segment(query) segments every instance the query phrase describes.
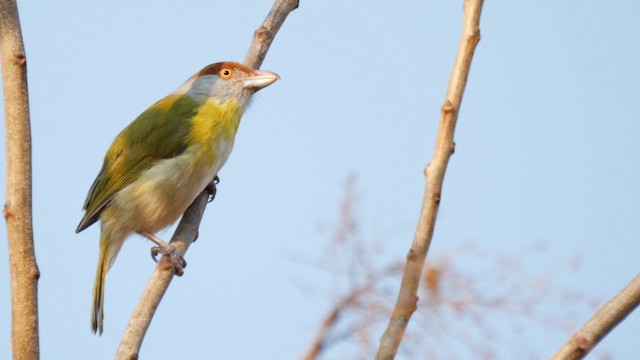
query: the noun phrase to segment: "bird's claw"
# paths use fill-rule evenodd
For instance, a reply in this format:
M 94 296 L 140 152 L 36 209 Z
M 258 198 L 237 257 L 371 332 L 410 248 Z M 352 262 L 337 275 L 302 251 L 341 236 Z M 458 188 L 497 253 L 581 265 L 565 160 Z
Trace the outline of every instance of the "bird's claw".
M 211 183 L 209 183 L 205 189 L 208 193 L 209 194 L 208 201 L 209 203 L 213 201 L 215 198 L 217 192 L 217 188 L 216 186 L 220 181 L 219 177 L 216 175 Z
M 182 276 L 184 272 L 184 269 L 187 265 L 187 263 L 182 255 L 178 251 L 175 247 L 167 244 L 167 247 L 160 246 L 156 246 L 151 248 L 151 256 L 154 261 L 158 263 L 157 257 L 159 254 L 166 255 L 173 266 L 177 275 Z

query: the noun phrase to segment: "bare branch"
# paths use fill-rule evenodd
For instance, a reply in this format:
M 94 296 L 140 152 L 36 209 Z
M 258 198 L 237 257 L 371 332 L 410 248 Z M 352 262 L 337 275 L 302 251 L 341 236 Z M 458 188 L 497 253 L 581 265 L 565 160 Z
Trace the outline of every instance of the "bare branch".
M 128 324 L 115 357 L 115 359 L 137 359 L 142 342 L 155 312 L 175 273 L 173 267 L 164 256 L 158 264 L 151 277 Z M 298 0 L 276 0 L 272 8 L 262 25 L 255 31 L 251 46 L 245 59 L 245 64 L 256 69 L 260 67 L 277 32 L 289 13 L 298 7 Z M 198 230 L 207 202 L 208 192 L 204 191 L 185 212 L 173 237 L 171 243 L 183 256 L 189 246 L 197 236 Z
M 495 348 L 504 354 L 512 353 L 514 358 L 522 358 L 525 351 L 536 357 L 529 344 L 519 335 L 523 322 L 566 333 L 569 324 L 576 323 L 574 314 L 583 308 L 594 309 L 594 300 L 563 284 L 562 275 L 568 271 L 577 271 L 580 255 L 573 256 L 564 263 L 530 272 L 528 262 L 533 262 L 547 250 L 545 243 L 539 242 L 520 249 L 520 253 L 500 254 L 478 248 L 476 243 L 468 243 L 437 257 L 431 256 L 423 271 L 418 295 L 421 300 L 403 339 L 397 355 L 409 358 L 464 358 L 472 354 L 484 358 L 495 358 Z M 360 221 L 354 210 L 358 198 L 354 183 L 356 177 L 350 173 L 345 184 L 344 193 L 338 209 L 338 220 L 332 221 L 330 232 L 325 223 L 323 229 L 330 237 L 327 249 L 318 258 L 318 267 L 333 275 L 331 290 L 332 306 L 321 321 L 302 359 L 309 360 L 335 356 L 354 359 L 370 359 L 377 348 L 376 329 L 388 321 L 393 309 L 393 295 L 390 286 L 401 278 L 405 263 L 404 259 L 394 260 L 383 267 L 377 254 L 384 253 L 384 245 L 360 234 Z M 551 311 L 549 305 L 570 307 L 572 311 L 558 313 Z M 357 347 L 357 352 L 347 356 L 347 346 L 337 347 L 342 343 Z M 475 270 L 469 272 L 457 265 L 473 262 Z M 500 283 L 499 289 L 488 289 L 487 285 Z M 499 329 L 495 327 L 496 320 L 502 324 Z M 504 325 L 511 325 L 511 331 L 504 329 Z
M 432 238 L 441 197 L 442 186 L 448 162 L 454 151 L 454 131 L 475 48 L 480 39 L 479 23 L 483 0 L 466 0 L 464 6 L 464 18 L 461 39 L 447 91 L 444 104 L 441 110 L 441 116 L 434 153 L 430 164 L 425 169 L 426 180 L 421 212 L 411 248 L 408 254 L 401 286 L 395 308 L 386 330 L 381 339 L 376 359 L 381 360 L 394 359 L 405 332 L 407 324 L 416 308 L 418 299 L 417 293 L 427 254 Z
M 244 64 L 255 69 L 259 69 L 277 33 L 288 15 L 299 6 L 299 0 L 276 0 L 272 8 L 260 27 L 254 32 L 254 36 L 251 43 L 250 48 L 245 57 Z
M 3 212 L 7 225 L 12 303 L 12 350 L 14 359 L 39 359 L 39 346 L 37 292 L 37 285 L 40 274 L 36 261 L 34 249 L 32 219 L 32 185 L 31 138 L 27 80 L 26 58 L 17 7 L 15 0 L 0 0 L 0 35 L 2 58 L 2 72 L 5 110 L 7 173 L 6 201 Z
M 304 360 L 316 360 L 328 346 L 329 334 L 336 326 L 338 322 L 344 313 L 363 304 L 363 298 L 372 294 L 375 286 L 382 282 L 383 279 L 395 274 L 399 274 L 399 269 L 395 266 L 391 266 L 378 273 L 370 274 L 364 284 L 358 287 L 353 289 L 336 304 L 326 316 L 319 327 L 316 336 L 303 357 Z M 353 328 L 344 335 L 345 338 L 352 335 L 363 326 L 358 325 Z
M 326 343 L 330 332 L 334 327 L 338 321 L 343 311 L 346 304 L 341 301 L 330 311 L 322 322 L 312 343 L 302 359 L 305 360 L 316 360 L 326 346 Z
M 130 319 L 114 359 L 137 359 L 142 342 L 161 300 L 169 286 L 175 274 L 175 268 L 166 256 L 163 257 L 156 267 Z M 205 191 L 199 195 L 186 211 L 170 242 L 183 256 L 191 244 L 197 238 L 199 225 L 207 203 L 208 193 Z
M 590 320 L 577 332 L 553 355 L 552 360 L 567 360 L 582 359 L 616 326 L 626 318 L 640 303 L 640 273 L 618 294 L 611 300 L 596 312 Z

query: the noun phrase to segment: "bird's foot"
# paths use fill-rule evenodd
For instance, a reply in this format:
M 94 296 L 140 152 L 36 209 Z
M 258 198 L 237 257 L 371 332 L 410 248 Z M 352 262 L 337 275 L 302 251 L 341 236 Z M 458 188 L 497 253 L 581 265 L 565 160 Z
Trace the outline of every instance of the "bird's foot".
M 217 188 L 216 186 L 220 181 L 219 177 L 216 175 L 211 183 L 208 184 L 205 189 L 209 194 L 208 203 L 212 202 L 215 198 L 217 192 Z
M 146 232 L 140 232 L 140 234 L 153 242 L 158 245 L 151 248 L 151 256 L 154 261 L 158 263 L 157 257 L 159 254 L 166 255 L 168 259 L 174 267 L 177 276 L 182 276 L 184 272 L 184 269 L 187 265 L 187 263 L 182 256 L 175 247 L 163 241 L 154 235 L 150 233 Z
M 174 267 L 177 275 L 182 276 L 185 268 L 187 264 L 182 255 L 179 254 L 176 248 L 166 243 L 166 247 L 162 246 L 156 246 L 151 248 L 151 256 L 156 263 L 157 261 L 157 255 L 160 254 L 168 256 L 169 260 Z

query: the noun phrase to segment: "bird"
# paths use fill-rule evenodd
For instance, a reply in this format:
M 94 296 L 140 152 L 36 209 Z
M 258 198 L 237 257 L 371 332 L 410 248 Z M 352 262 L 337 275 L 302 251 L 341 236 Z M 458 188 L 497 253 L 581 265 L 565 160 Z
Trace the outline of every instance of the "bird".
M 174 267 L 177 275 L 181 275 L 186 263 L 176 249 L 154 235 L 174 223 L 201 192 L 209 186 L 215 187 L 214 179 L 230 155 L 242 115 L 249 105 L 253 94 L 280 79 L 278 75 L 269 71 L 257 70 L 236 62 L 211 63 L 189 78 L 175 90 L 146 109 L 116 136 L 105 155 L 102 167 L 89 190 L 83 206 L 84 214 L 76 230 L 77 234 L 100 220 L 100 235 L 98 263 L 92 298 L 91 331 L 102 335 L 104 328 L 104 299 L 106 274 L 113 264 L 124 242 L 129 236 L 137 233 L 157 244 L 151 250 L 153 259 L 160 253 L 168 256 Z

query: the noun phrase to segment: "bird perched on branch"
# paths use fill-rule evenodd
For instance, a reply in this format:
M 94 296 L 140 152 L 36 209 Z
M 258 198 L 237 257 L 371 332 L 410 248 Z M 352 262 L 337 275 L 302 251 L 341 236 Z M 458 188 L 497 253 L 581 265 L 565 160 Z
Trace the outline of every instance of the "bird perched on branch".
M 175 248 L 159 239 L 154 234 L 175 222 L 198 195 L 209 185 L 215 186 L 213 180 L 230 155 L 242 114 L 249 104 L 254 93 L 279 79 L 277 74 L 267 71 L 255 70 L 241 64 L 232 62 L 221 62 L 207 66 L 191 77 L 175 91 L 154 104 L 141 114 L 117 136 L 106 153 L 102 168 L 90 189 L 83 207 L 85 213 L 76 231 L 80 232 L 100 219 L 101 225 L 98 266 L 93 292 L 92 315 L 92 332 L 103 333 L 105 277 L 126 238 L 135 232 L 157 244 L 151 251 L 154 258 L 160 253 L 168 256 L 173 264 L 177 274 L 181 275 L 186 263 Z

